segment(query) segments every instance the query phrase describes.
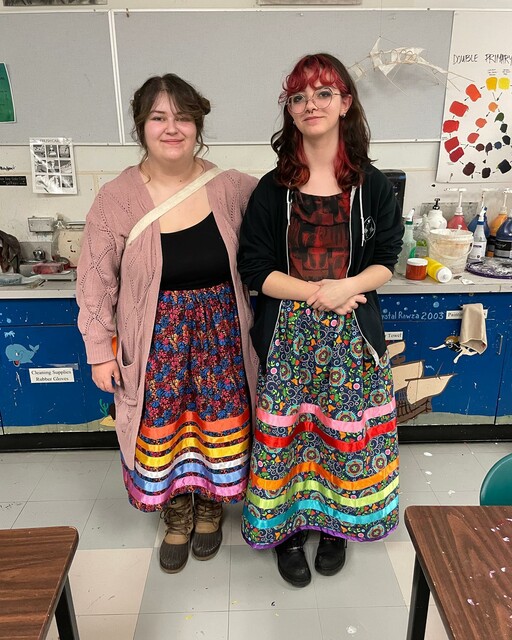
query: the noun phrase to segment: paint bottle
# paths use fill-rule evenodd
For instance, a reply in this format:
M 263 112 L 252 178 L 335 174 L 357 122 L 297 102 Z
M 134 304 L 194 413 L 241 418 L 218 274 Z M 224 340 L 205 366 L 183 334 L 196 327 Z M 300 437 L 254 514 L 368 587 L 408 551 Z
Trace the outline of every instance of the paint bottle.
M 428 244 L 430 228 L 427 213 L 424 213 L 421 221 L 418 226 L 414 227 L 413 236 L 416 242 L 415 255 L 416 258 L 424 258 L 428 256 Z
M 463 213 L 462 204 L 462 193 L 467 190 L 462 188 L 458 189 L 459 193 L 459 201 L 454 214 L 447 224 L 447 228 L 453 229 L 457 229 L 468 230 L 464 217 Z
M 436 229 L 443 229 L 447 227 L 447 222 L 443 215 L 442 211 L 439 206 L 440 198 L 435 198 L 435 202 L 433 208 L 429 211 L 428 216 L 428 220 L 431 230 Z
M 467 229 L 474 234 L 476 230 L 478 224 L 480 212 L 474 216 L 474 217 L 467 226 Z M 487 239 L 490 234 L 490 228 L 487 219 L 487 208 L 484 217 L 483 225 L 484 227 L 484 232 Z
M 512 259 L 512 209 L 508 212 L 508 216 L 496 233 L 496 239 L 494 253 L 495 258 L 503 258 Z
M 486 257 L 494 257 L 496 235 L 497 231 L 506 220 L 507 218 L 507 210 L 506 203 L 507 195 L 511 190 L 507 189 L 503 191 L 504 195 L 504 199 L 499 213 L 494 220 L 490 223 L 490 233 L 487 242 Z
M 468 260 L 481 260 L 484 258 L 486 249 L 487 241 L 485 233 L 484 224 L 485 215 L 486 211 L 486 207 L 483 207 L 479 213 L 477 225 L 473 235 L 473 245 L 468 256 Z
M 441 283 L 449 282 L 452 278 L 452 272 L 449 268 L 438 262 L 430 258 L 427 258 L 427 274 L 433 279 Z
M 405 276 L 407 265 L 407 260 L 415 255 L 416 243 L 413 234 L 413 217 L 415 211 L 413 207 L 405 217 L 404 232 L 402 242 L 402 248 L 398 258 L 397 264 L 395 268 L 396 272 L 403 276 Z

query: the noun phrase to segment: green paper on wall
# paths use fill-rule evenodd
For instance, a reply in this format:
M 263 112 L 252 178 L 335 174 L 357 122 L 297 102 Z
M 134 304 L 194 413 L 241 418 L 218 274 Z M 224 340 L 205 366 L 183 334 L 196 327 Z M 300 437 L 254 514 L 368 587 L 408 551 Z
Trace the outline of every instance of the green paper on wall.
M 15 115 L 14 105 L 11 88 L 9 77 L 6 65 L 4 63 L 0 63 L 0 122 L 16 122 Z

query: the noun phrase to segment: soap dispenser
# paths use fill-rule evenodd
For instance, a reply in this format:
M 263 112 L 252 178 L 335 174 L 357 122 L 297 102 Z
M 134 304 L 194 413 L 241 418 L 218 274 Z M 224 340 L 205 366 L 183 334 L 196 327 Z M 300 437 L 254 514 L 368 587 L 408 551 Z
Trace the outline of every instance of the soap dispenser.
M 446 189 L 449 191 L 455 190 L 459 192 L 459 201 L 454 214 L 447 224 L 447 228 L 451 229 L 468 230 L 468 228 L 464 219 L 463 211 L 462 206 L 462 194 L 467 190 L 464 188 L 457 189 Z
M 413 236 L 413 218 L 415 209 L 413 208 L 404 216 L 405 220 L 402 244 L 402 248 L 400 253 L 398 259 L 395 269 L 398 274 L 405 276 L 407 265 L 407 260 L 412 257 L 415 257 L 416 242 Z
M 447 221 L 443 216 L 442 211 L 439 206 L 440 198 L 435 198 L 435 203 L 433 207 L 428 214 L 428 222 L 431 230 L 438 229 L 445 229 L 447 226 Z
M 468 230 L 474 234 L 476 230 L 479 221 L 479 217 L 481 210 L 485 208 L 484 225 L 484 230 L 486 238 L 488 238 L 490 234 L 490 228 L 487 219 L 487 207 L 485 207 L 485 192 L 486 192 L 492 189 L 486 189 L 482 189 L 482 193 L 480 205 L 480 212 L 475 215 L 468 225 Z

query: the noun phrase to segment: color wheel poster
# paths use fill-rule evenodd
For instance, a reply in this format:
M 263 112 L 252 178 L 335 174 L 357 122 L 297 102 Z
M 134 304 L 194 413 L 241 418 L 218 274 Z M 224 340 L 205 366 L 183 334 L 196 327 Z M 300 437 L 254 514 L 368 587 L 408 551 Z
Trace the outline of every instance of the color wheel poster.
M 512 12 L 477 12 L 459 13 L 455 12 L 442 129 L 437 178 L 438 182 L 512 182 L 512 148 L 511 144 L 512 126 L 512 50 L 510 32 Z

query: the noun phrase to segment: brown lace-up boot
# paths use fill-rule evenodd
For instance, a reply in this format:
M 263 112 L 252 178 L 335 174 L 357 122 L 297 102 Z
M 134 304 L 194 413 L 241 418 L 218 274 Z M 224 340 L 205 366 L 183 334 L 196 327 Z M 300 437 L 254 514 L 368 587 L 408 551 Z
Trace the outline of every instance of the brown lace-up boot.
M 163 570 L 169 573 L 178 573 L 185 565 L 188 558 L 189 541 L 193 528 L 193 518 L 192 497 L 191 493 L 177 496 L 169 501 L 162 511 L 162 516 L 167 526 L 166 534 L 160 548 L 160 565 Z
M 222 539 L 221 521 L 222 515 L 222 503 L 208 500 L 196 494 L 194 497 L 194 536 L 192 542 L 192 552 L 195 558 L 199 560 L 207 560 L 213 557 L 217 552 L 220 546 Z

